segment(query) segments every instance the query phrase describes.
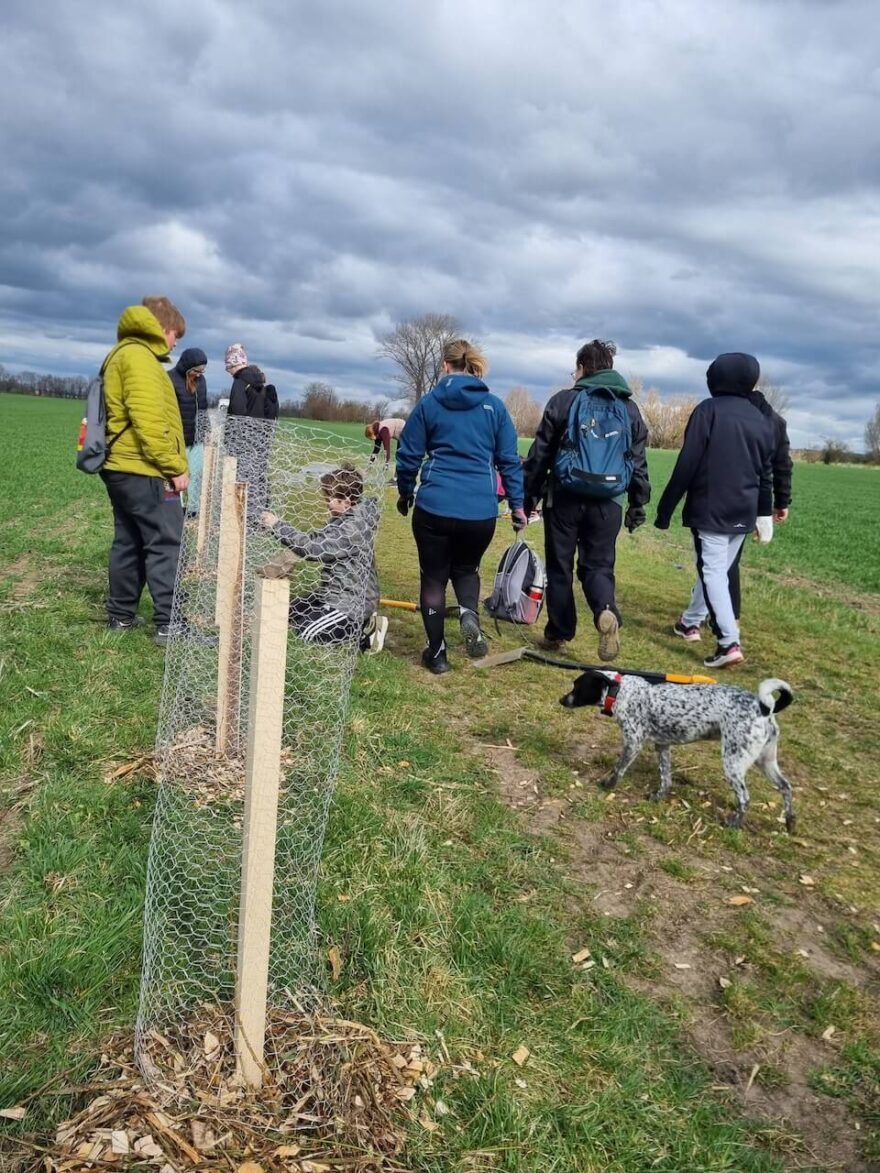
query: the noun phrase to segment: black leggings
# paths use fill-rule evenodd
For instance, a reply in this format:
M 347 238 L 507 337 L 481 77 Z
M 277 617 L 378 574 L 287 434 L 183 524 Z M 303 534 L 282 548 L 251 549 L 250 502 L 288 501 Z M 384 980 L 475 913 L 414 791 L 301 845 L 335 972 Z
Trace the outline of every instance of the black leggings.
M 496 517 L 480 520 L 465 520 L 434 515 L 416 507 L 413 512 L 412 528 L 418 551 L 421 578 L 420 607 L 431 653 L 436 655 L 443 643 L 446 586 L 450 579 L 459 607 L 478 613 L 480 584 L 479 564 L 494 535 Z

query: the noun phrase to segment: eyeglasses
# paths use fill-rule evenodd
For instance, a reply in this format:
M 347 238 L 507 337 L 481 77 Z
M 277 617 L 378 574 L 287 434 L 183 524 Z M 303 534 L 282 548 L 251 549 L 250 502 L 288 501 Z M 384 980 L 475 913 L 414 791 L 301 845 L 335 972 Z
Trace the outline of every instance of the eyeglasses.
M 188 374 L 200 375 L 204 374 L 206 367 L 204 366 L 189 367 Z

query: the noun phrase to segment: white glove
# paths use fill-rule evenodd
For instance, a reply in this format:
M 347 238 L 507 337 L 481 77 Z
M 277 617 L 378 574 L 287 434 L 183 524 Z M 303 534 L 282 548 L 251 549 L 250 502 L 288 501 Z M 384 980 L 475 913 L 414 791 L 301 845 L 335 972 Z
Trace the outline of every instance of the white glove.
M 772 516 L 759 516 L 756 520 L 756 533 L 759 544 L 769 544 L 773 537 L 773 533 L 774 525 Z

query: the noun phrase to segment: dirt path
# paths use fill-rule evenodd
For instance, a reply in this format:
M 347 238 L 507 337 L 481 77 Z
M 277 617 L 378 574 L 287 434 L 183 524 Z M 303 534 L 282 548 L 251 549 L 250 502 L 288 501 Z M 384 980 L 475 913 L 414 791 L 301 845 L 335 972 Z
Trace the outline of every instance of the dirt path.
M 591 823 L 576 816 L 577 791 L 571 798 L 549 797 L 543 792 L 539 772 L 522 766 L 514 748 L 475 746 L 496 776 L 500 798 L 517 814 L 528 833 L 555 836 L 572 878 L 583 885 L 597 913 L 621 919 L 649 907 L 649 944 L 657 962 L 651 980 L 626 976 L 622 980 L 646 996 L 679 1009 L 687 1004 L 687 1036 L 715 1079 L 715 1090 L 728 1095 L 741 1113 L 760 1121 L 778 1123 L 781 1133 L 797 1134 L 789 1160 L 791 1169 L 866 1171 L 874 1167 L 860 1159 L 858 1124 L 842 1101 L 815 1092 L 809 1083 L 812 1071 L 836 1059 L 836 1041 L 813 1038 L 792 1027 L 763 1036 L 758 1047 L 738 1046 L 721 998 L 732 977 L 749 972 L 749 958 L 743 957 L 732 965 L 729 955 L 712 947 L 708 940 L 738 911 L 729 905 L 730 880 L 736 880 L 738 888 L 757 891 L 768 879 L 755 874 L 751 863 L 734 856 L 729 864 L 717 864 L 683 848 L 671 849 L 643 834 L 636 853 L 620 837 L 630 826 L 622 816 Z M 829 978 L 864 987 L 878 984 L 880 966 L 870 970 L 836 959 L 821 936 L 821 911 L 801 904 L 796 909 L 782 905 L 764 910 L 780 949 L 794 954 L 821 978 Z M 686 864 L 694 880 L 688 883 L 667 873 L 661 865 L 672 860 Z

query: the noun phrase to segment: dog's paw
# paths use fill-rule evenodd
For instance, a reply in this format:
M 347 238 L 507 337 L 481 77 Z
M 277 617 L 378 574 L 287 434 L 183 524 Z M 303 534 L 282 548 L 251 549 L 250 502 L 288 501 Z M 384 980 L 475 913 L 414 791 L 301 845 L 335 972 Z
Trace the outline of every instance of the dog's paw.
M 731 828 L 740 829 L 742 828 L 745 816 L 745 812 L 741 811 L 733 811 L 728 814 L 724 821 L 724 825 Z
M 649 792 L 648 797 L 650 801 L 659 801 L 667 797 L 667 793 L 661 789 L 659 789 Z
M 794 831 L 796 826 L 797 816 L 793 813 L 790 815 L 786 815 L 785 820 L 786 832 L 791 833 Z
M 602 778 L 598 782 L 598 786 L 605 790 L 612 790 L 616 785 L 617 780 L 614 774 L 612 774 Z

